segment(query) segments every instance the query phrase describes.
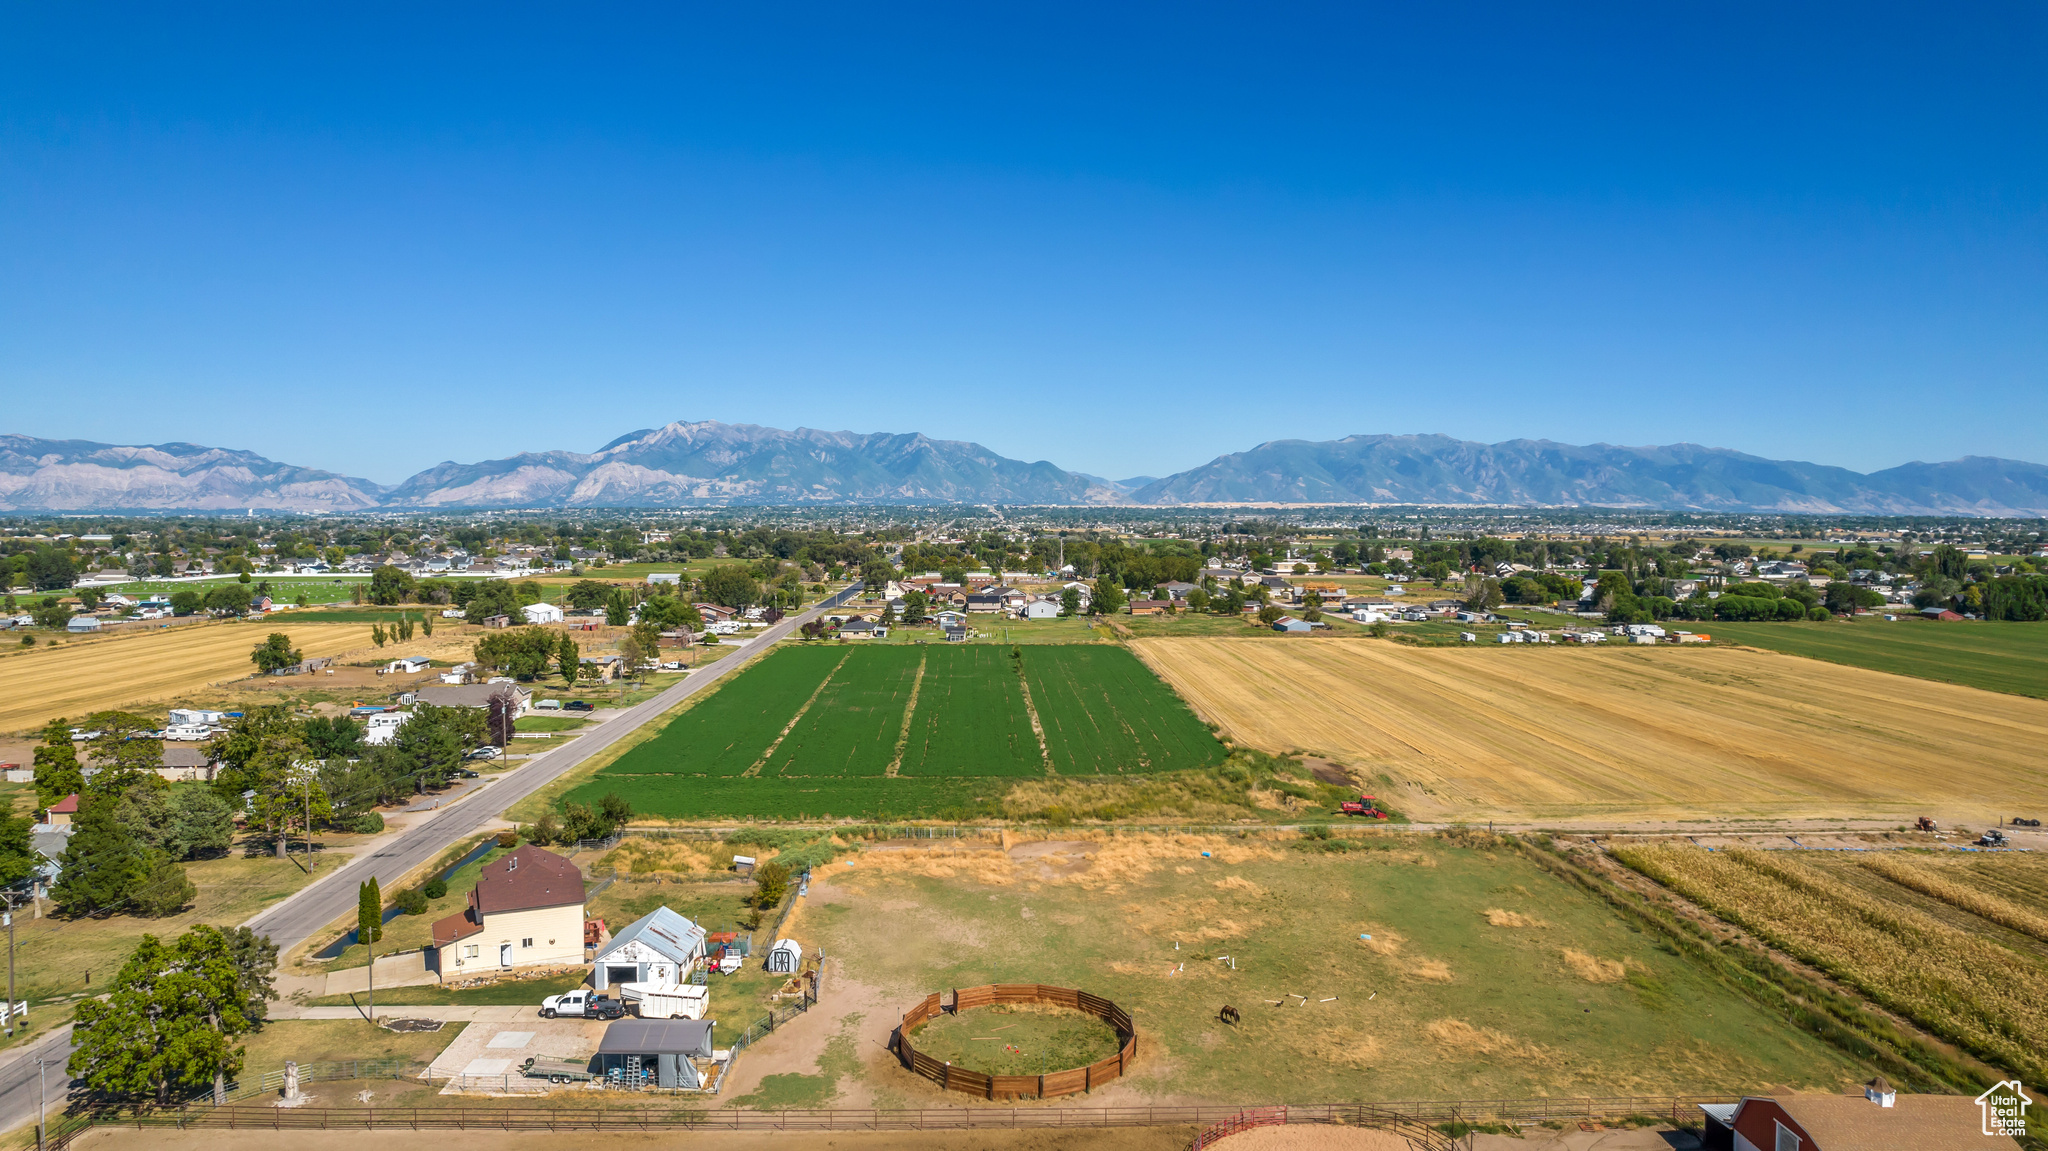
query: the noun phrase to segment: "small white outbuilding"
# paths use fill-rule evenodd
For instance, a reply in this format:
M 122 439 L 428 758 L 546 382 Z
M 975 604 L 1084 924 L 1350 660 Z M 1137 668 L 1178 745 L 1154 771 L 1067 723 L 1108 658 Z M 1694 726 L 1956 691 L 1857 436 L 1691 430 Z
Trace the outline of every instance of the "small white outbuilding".
M 802 950 L 799 944 L 789 938 L 776 941 L 767 954 L 764 968 L 771 973 L 793 974 L 800 970 L 802 963 Z
M 563 622 L 565 618 L 563 609 L 557 605 L 545 603 L 536 603 L 524 606 L 521 610 L 528 624 L 538 625 Z

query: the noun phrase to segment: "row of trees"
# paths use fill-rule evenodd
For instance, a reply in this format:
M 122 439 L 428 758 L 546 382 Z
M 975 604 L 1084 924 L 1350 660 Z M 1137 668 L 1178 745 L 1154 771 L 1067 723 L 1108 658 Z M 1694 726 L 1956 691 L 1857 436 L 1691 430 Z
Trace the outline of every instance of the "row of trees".
M 278 998 L 273 985 L 278 948 L 248 929 L 195 926 L 168 944 L 146 934 L 117 975 L 107 996 L 81 1001 L 74 1020 L 75 1049 L 65 1068 L 96 1099 L 109 1103 L 152 1103 L 161 1107 L 209 1087 L 217 1104 L 225 1102 L 225 1087 L 244 1067 L 245 1051 L 235 1040 L 264 1026 L 268 1001 Z

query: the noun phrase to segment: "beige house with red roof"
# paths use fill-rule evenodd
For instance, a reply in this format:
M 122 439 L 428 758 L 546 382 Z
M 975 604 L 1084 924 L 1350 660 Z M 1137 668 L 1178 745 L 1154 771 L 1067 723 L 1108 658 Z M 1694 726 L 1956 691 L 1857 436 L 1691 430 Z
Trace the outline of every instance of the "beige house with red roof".
M 526 844 L 485 866 L 464 911 L 434 923 L 433 945 L 439 952 L 438 969 L 443 978 L 522 966 L 582 964 L 583 960 L 585 884 L 581 873 L 570 860 L 536 846 Z

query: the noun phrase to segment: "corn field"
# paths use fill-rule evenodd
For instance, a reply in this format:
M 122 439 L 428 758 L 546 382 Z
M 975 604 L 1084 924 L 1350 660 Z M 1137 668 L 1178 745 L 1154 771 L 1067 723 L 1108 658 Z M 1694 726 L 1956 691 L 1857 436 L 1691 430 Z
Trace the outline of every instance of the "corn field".
M 1912 862 L 1893 854 L 1875 854 L 1858 861 L 1863 867 L 1891 881 L 2015 931 L 2048 942 L 2048 918 L 2002 897 L 1947 878 L 1936 869 Z
M 1710 852 L 1665 845 L 1615 849 L 1616 859 L 1910 1019 L 2006 1070 L 2038 1080 L 2048 1068 L 2048 973 L 2036 962 L 1990 940 L 1953 928 L 1917 911 L 1880 902 L 1781 853 L 1736 848 Z

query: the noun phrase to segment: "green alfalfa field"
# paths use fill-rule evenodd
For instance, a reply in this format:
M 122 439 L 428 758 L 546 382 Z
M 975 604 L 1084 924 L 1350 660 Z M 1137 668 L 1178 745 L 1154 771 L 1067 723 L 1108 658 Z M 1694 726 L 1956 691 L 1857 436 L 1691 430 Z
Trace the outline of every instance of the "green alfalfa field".
M 1177 695 L 1129 652 L 1112 645 L 914 646 L 791 645 L 770 653 L 712 694 L 679 713 L 564 797 L 579 803 L 617 792 L 643 817 L 915 818 L 982 811 L 1018 783 L 1032 780 L 1111 779 L 1215 767 L 1225 759 L 1225 748 Z

